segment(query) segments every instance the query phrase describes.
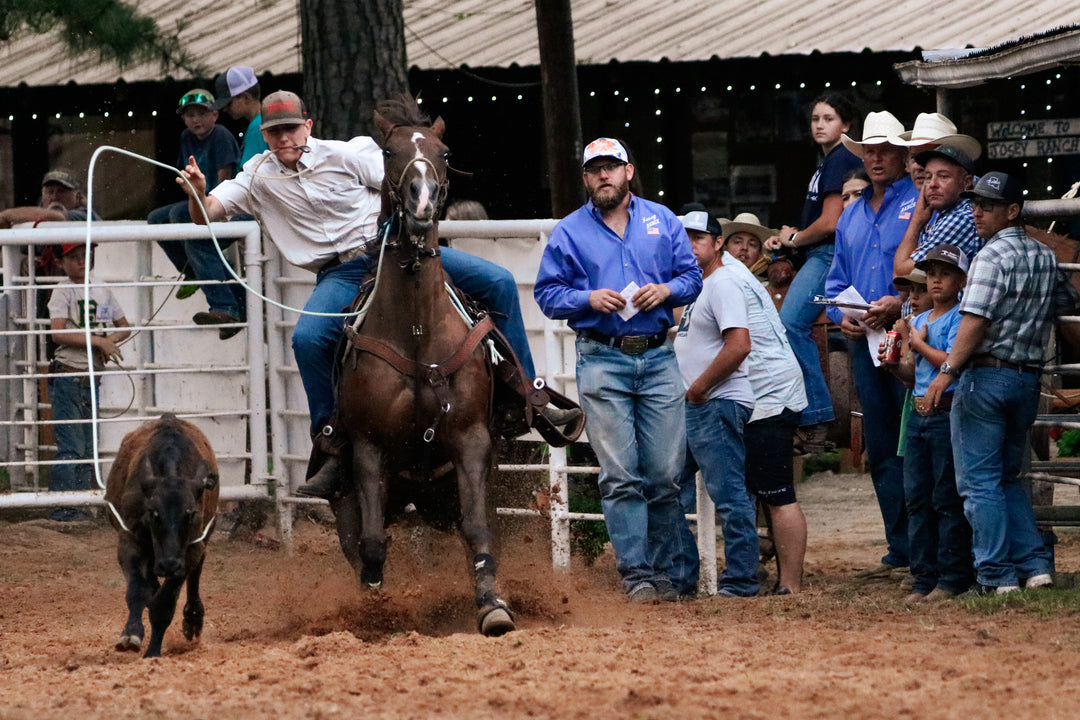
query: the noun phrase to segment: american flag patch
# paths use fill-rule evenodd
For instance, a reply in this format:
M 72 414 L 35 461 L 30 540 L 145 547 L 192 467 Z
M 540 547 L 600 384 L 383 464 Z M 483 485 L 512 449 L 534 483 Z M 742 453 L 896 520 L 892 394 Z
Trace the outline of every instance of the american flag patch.
M 903 212 L 898 215 L 898 219 L 903 220 L 910 220 L 912 215 L 911 212 Z
M 647 235 L 660 235 L 660 230 L 658 226 L 651 226 L 647 228 Z

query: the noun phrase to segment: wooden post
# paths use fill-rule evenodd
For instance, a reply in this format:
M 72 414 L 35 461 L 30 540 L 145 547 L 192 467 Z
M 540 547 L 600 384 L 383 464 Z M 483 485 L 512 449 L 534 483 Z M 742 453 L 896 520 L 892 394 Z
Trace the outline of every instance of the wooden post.
M 570 0 L 536 0 L 535 5 L 537 20 L 540 56 L 547 165 L 550 186 L 552 217 L 561 218 L 578 208 L 584 200 L 581 176 L 582 136 Z

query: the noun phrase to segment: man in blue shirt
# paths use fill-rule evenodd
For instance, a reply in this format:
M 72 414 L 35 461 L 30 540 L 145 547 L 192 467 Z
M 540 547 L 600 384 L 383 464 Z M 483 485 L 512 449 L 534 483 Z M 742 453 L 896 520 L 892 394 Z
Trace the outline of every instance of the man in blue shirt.
M 685 459 L 684 385 L 667 331 L 673 324 L 673 308 L 691 304 L 702 288 L 702 275 L 681 222 L 668 208 L 635 196 L 628 189 L 636 171 L 620 141 L 601 137 L 585 147 L 582 178 L 590 201 L 556 225 L 544 252 L 533 295 L 548 318 L 566 319 L 577 334 L 577 383 L 581 406 L 587 413 L 589 439 L 601 467 L 599 483 L 605 520 L 626 594 L 633 603 L 677 598 L 669 576 L 674 552 L 673 539 L 679 511 L 677 481 Z
M 862 408 L 864 436 L 870 471 L 885 528 L 888 550 L 878 567 L 859 573 L 862 579 L 889 578 L 895 570 L 908 567 L 908 530 L 904 497 L 902 459 L 897 456 L 902 408 L 906 392 L 900 382 L 885 370 L 874 365 L 878 348 L 869 348 L 865 330 L 890 328 L 900 314 L 900 300 L 892 283 L 895 253 L 908 227 L 919 193 L 906 173 L 907 149 L 898 135 L 903 132 L 903 125 L 887 111 L 867 115 L 862 143 L 843 135 L 842 143 L 863 160 L 871 183 L 860 199 L 845 209 L 836 228 L 835 253 L 825 285 L 826 295 L 831 298 L 851 286 L 872 306 L 859 320 L 843 314 L 838 307 L 828 307 L 828 317 L 838 324 L 848 340 L 855 389 Z

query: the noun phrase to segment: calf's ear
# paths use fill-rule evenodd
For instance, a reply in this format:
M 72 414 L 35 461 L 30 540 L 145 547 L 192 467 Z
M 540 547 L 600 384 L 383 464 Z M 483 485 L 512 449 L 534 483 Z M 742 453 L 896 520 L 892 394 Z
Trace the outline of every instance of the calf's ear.
M 200 492 L 215 489 L 218 485 L 219 478 L 218 474 L 211 472 L 208 463 L 203 459 L 200 464 L 198 477 L 202 479 L 198 483 L 197 490 Z

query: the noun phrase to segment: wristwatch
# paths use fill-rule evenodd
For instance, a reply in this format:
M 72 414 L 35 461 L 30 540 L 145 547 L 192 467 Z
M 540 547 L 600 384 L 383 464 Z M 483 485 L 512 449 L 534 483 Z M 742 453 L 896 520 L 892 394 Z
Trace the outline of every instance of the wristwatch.
M 961 374 L 960 369 L 952 367 L 946 360 L 939 366 L 939 373 L 947 374 L 954 378 L 958 378 Z

